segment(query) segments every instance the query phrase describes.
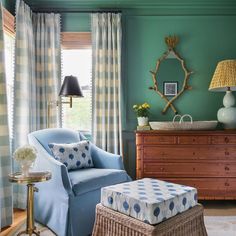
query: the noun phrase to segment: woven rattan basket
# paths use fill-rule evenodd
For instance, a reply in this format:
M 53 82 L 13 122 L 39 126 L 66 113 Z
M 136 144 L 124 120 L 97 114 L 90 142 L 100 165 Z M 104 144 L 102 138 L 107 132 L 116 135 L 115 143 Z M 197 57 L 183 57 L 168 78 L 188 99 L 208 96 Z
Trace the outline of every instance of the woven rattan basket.
M 150 225 L 128 216 L 98 204 L 96 208 L 96 218 L 92 236 L 157 236 L 207 236 L 207 234 L 204 223 L 203 214 L 203 208 L 200 204 L 184 212 L 173 217 L 154 226 Z

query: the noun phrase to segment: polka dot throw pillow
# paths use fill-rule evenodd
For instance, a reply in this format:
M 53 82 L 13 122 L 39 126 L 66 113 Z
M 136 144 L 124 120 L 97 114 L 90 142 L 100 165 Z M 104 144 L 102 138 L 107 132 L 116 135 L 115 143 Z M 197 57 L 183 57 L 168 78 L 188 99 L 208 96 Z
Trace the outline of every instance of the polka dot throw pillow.
M 55 159 L 59 161 L 64 164 L 67 168 L 69 170 L 86 168 L 90 168 L 93 167 L 93 162 L 90 153 L 90 142 L 86 140 L 82 140 L 84 141 L 77 142 L 77 143 L 63 144 L 52 143 L 48 144 L 49 148 L 50 148 Z

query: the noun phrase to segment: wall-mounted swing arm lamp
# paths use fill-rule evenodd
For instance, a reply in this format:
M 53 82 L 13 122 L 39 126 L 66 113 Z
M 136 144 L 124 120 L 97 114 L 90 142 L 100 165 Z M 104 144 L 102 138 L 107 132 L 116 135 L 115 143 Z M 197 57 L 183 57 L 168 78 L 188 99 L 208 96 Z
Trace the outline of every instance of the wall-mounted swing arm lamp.
M 59 95 L 61 97 L 69 97 L 69 101 L 64 101 L 60 99 L 61 100 L 53 101 L 48 101 L 47 104 L 47 128 L 49 128 L 49 119 L 51 111 L 51 106 L 54 105 L 58 106 L 62 104 L 69 104 L 71 109 L 72 107 L 72 98 L 75 97 L 83 97 L 82 91 L 79 85 L 79 83 L 77 79 L 77 77 L 70 75 L 72 76 L 65 76 L 63 83 L 60 90 Z

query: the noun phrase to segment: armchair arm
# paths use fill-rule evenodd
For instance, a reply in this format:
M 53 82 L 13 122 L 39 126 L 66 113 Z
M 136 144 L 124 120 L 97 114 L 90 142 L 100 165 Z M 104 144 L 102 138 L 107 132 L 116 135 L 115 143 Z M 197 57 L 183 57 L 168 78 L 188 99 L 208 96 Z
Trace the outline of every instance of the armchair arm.
M 28 137 L 29 143 L 34 146 L 37 150 L 37 157 L 35 162 L 34 169 L 36 171 L 50 171 L 52 174 L 52 179 L 48 181 L 47 182 L 48 186 L 47 187 L 48 190 L 49 188 L 53 191 L 60 192 L 60 193 L 65 192 L 68 194 L 73 194 L 72 189 L 71 183 L 68 176 L 68 172 L 66 166 L 61 163 L 53 158 L 42 146 L 37 139 L 33 135 L 29 134 Z
M 124 170 L 124 166 L 123 164 L 122 157 L 119 155 L 113 154 L 105 151 L 99 148 L 93 144 L 91 142 L 91 154 L 93 161 L 94 165 L 96 168 L 113 169 L 117 169 Z

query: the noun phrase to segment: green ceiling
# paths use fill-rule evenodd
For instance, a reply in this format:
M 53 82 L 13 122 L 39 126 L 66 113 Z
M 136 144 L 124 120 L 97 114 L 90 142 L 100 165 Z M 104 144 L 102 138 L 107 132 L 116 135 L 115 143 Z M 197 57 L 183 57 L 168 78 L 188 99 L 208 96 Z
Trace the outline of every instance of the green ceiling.
M 23 0 L 34 10 L 41 11 L 68 12 L 85 11 L 110 10 L 130 10 L 148 12 L 152 12 L 169 9 L 176 10 L 185 10 L 187 14 L 188 9 L 196 12 L 203 13 L 203 15 L 205 11 L 210 11 L 214 12 L 221 11 L 226 12 L 229 14 L 236 14 L 236 0 Z M 12 12 L 15 4 L 15 0 L 4 0 L 9 2 L 10 8 Z

